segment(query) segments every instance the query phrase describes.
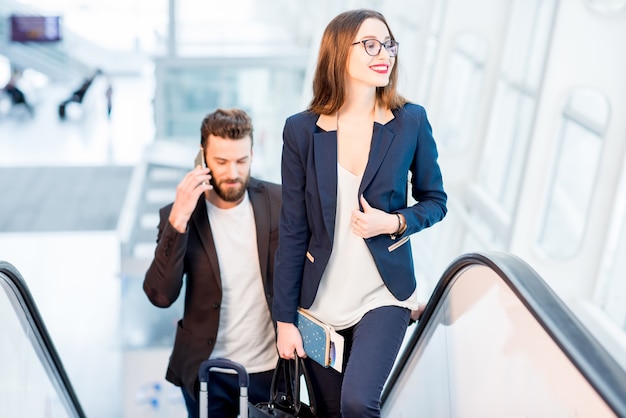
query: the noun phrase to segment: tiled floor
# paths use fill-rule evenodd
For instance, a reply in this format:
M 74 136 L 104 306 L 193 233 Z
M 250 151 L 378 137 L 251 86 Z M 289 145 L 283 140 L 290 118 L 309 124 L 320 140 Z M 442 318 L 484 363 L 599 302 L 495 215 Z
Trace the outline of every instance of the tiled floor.
M 3 203 L 0 207 L 0 231 L 5 232 L 87 231 L 98 231 L 115 230 L 126 196 L 133 170 L 133 166 L 72 167 L 0 167 L 0 187 Z

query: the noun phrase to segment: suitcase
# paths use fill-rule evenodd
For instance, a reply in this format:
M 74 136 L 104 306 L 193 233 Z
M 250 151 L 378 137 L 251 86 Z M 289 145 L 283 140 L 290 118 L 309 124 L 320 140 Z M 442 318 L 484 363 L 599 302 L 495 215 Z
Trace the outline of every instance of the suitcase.
M 199 367 L 199 380 L 200 384 L 199 397 L 199 418 L 208 418 L 208 395 L 209 373 L 210 369 L 214 368 L 218 368 L 235 370 L 238 375 L 238 380 L 240 391 L 239 418 L 248 418 L 248 395 L 249 377 L 245 368 L 240 364 L 230 360 L 222 358 L 205 360 Z

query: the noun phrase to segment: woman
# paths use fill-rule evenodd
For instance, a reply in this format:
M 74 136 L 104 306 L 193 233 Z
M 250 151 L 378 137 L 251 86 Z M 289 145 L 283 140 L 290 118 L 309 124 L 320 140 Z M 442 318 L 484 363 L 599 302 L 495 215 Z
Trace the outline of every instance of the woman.
M 446 201 L 435 143 L 423 107 L 409 103 L 396 92 L 398 46 L 382 14 L 369 10 L 355 10 L 342 13 L 329 22 L 322 39 L 313 84 L 313 99 L 308 109 L 287 119 L 283 135 L 282 175 L 283 199 L 274 281 L 274 316 L 278 329 L 277 349 L 282 358 L 305 357 L 300 334 L 294 323 L 298 306 L 308 309 L 313 316 L 335 327 L 345 338 L 344 374 L 307 360 L 320 417 L 380 417 L 380 396 L 403 339 L 412 310 L 419 309 L 409 236 L 441 220 L 446 214 Z M 410 173 L 412 195 L 418 203 L 407 208 L 407 180 Z

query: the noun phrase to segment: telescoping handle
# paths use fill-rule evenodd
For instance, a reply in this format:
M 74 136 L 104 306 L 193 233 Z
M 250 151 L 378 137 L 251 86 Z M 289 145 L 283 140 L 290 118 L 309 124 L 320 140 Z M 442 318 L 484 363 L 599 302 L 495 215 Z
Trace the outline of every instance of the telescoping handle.
M 199 414 L 200 418 L 206 418 L 208 414 L 208 393 L 209 371 L 214 368 L 218 368 L 235 370 L 238 375 L 238 381 L 240 389 L 240 418 L 248 418 L 248 395 L 249 377 L 245 368 L 239 363 L 223 358 L 205 360 L 199 367 L 199 380 L 200 384 L 199 401 Z

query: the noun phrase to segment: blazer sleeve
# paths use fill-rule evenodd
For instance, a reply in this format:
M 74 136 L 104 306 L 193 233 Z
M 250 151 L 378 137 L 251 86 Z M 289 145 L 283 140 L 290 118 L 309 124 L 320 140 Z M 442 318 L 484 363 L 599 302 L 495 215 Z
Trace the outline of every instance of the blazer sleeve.
M 305 202 L 306 170 L 306 155 L 304 147 L 306 131 L 302 126 L 294 127 L 293 118 L 288 118 L 283 131 L 283 144 L 281 168 L 282 184 L 282 205 L 279 226 L 279 243 L 276 255 L 274 279 L 273 317 L 275 321 L 287 322 L 291 323 L 295 322 L 297 308 L 299 303 L 305 257 L 310 236 L 307 218 L 307 210 Z
M 169 223 L 169 214 L 171 210 L 171 205 L 160 210 L 160 220 L 158 228 L 157 243 L 155 251 L 155 255 L 146 273 L 143 285 L 144 290 L 148 298 L 153 305 L 164 308 L 168 307 L 174 303 L 178 297 L 183 284 L 184 266 L 184 260 L 187 244 L 188 232 L 181 234 Z
M 417 141 L 414 157 L 410 167 L 411 177 L 411 189 L 412 197 L 418 202 L 411 207 L 397 211 L 405 216 L 407 228 L 402 235 L 408 235 L 418 232 L 435 224 L 443 219 L 447 212 L 447 195 L 444 190 L 442 174 L 438 161 L 438 153 L 435 141 L 432 134 L 432 129 L 423 107 L 417 105 L 419 123 Z

